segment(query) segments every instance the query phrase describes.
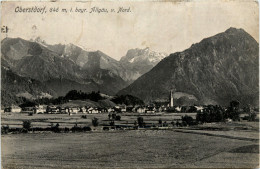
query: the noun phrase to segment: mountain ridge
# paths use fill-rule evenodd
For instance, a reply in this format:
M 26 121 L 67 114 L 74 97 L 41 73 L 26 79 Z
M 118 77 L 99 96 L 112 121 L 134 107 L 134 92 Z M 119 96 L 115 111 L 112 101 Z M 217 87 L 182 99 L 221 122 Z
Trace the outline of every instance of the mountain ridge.
M 116 92 L 125 87 L 134 80 L 136 76 L 140 77 L 139 73 L 129 69 L 120 62 L 107 55 L 100 50 L 94 51 L 87 51 L 81 47 L 71 44 L 66 45 L 60 44 L 52 45 L 48 45 L 45 41 L 38 38 L 29 41 L 21 38 L 6 38 L 1 41 L 1 67 L 9 69 L 15 77 L 28 78 L 38 81 L 42 86 L 47 86 L 46 90 L 52 91 L 52 96 L 55 97 L 66 94 L 70 90 L 75 89 L 88 92 L 92 91 L 100 91 L 110 95 L 116 94 Z M 33 90 L 29 91 L 24 90 L 21 88 L 17 88 L 22 90 L 16 93 L 20 96 L 36 97 Z M 11 83 L 8 81 L 2 81 L 5 83 Z M 33 87 L 36 91 L 38 89 L 34 86 Z
M 169 95 L 169 91 L 173 89 L 176 92 L 182 92 L 193 96 L 199 101 L 193 103 L 200 104 L 228 104 L 230 100 L 237 99 L 243 102 L 251 103 L 250 101 L 255 102 L 252 104 L 257 104 L 258 100 L 258 71 L 258 43 L 247 33 L 241 29 L 230 28 L 224 32 L 202 40 L 198 43 L 191 45 L 191 47 L 181 52 L 176 52 L 165 58 L 161 61 L 147 73 L 143 75 L 130 85 L 117 93 L 120 94 L 129 94 L 141 98 L 147 102 L 158 99 L 167 100 Z M 250 100 L 245 101 L 246 97 Z

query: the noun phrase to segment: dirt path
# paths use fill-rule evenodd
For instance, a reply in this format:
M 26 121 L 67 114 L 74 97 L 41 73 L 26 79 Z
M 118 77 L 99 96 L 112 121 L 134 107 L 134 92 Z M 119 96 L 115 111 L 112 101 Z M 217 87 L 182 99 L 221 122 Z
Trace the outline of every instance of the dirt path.
M 214 131 L 198 130 L 180 129 L 174 129 L 173 131 L 177 132 L 193 134 L 203 135 L 210 136 L 226 138 L 231 139 L 243 140 L 248 141 L 259 142 L 259 133 L 254 131 L 255 132 L 245 131 Z

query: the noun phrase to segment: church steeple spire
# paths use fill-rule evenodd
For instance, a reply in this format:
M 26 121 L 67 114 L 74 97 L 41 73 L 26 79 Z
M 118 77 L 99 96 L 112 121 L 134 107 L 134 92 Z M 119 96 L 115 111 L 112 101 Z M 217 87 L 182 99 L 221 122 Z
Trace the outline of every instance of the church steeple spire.
M 170 107 L 173 107 L 173 90 L 171 90 L 170 93 Z

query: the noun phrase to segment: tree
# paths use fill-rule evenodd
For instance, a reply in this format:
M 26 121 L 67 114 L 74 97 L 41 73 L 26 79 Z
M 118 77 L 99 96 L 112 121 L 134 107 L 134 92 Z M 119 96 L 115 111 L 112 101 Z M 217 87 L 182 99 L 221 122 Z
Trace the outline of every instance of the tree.
M 182 124 L 178 121 L 180 120 L 177 120 L 176 125 L 178 127 Z
M 204 123 L 207 122 L 219 122 L 224 121 L 225 118 L 229 118 L 226 115 L 225 111 L 221 106 L 217 106 L 209 105 L 203 109 L 203 112 L 199 111 L 196 116 L 196 122 Z
M 119 115 L 117 115 L 115 119 L 115 120 L 120 121 L 121 120 L 121 116 Z
M 240 104 L 239 101 L 232 101 L 231 100 L 230 105 L 227 110 L 225 114 L 225 118 L 229 118 L 233 120 L 234 121 L 238 121 L 240 120 L 239 105 Z
M 116 118 L 116 114 L 114 112 L 112 115 L 112 119 L 115 120 Z
M 114 126 L 115 125 L 114 120 L 111 120 L 110 122 L 110 126 Z
M 93 91 L 90 93 L 85 93 L 81 91 L 73 90 L 72 90 L 68 92 L 65 97 L 61 97 L 60 99 L 61 101 L 64 100 L 82 100 L 89 99 L 93 101 L 94 101 L 98 102 L 96 101 L 101 100 L 104 98 L 99 94 L 101 93 Z
M 140 99 L 134 96 L 130 95 L 119 95 L 121 96 L 116 96 L 110 101 L 112 101 L 117 104 L 133 105 L 144 105 L 144 102 Z
M 71 129 L 72 132 L 79 132 L 83 131 L 82 128 L 77 125 L 77 121 Z
M 9 129 L 9 125 L 5 125 L 7 126 L 2 126 L 1 129 L 1 134 L 7 134 L 8 133 L 10 128 Z
M 92 124 L 94 127 L 98 126 L 99 122 L 98 123 L 98 118 L 94 117 L 92 120 Z
M 31 121 L 30 120 L 27 120 L 23 121 L 23 130 L 24 128 L 27 132 L 31 127 Z
M 186 116 L 182 116 L 182 121 L 185 127 L 185 124 L 190 125 L 194 125 L 195 124 L 194 119 L 190 116 L 184 115 Z
M 56 123 L 55 127 L 52 122 L 51 124 L 51 130 L 54 132 L 59 133 L 60 132 L 59 123 Z
M 250 112 L 249 115 L 248 121 L 256 121 L 257 114 L 254 112 Z
M 139 117 L 137 118 L 138 124 L 139 127 L 144 127 L 144 122 L 143 117 Z
M 162 126 L 162 120 L 160 119 L 158 120 L 159 126 Z
M 86 119 L 87 119 L 87 116 L 86 115 L 82 115 L 81 118 Z
M 24 102 L 24 103 L 19 105 L 19 107 L 23 108 L 26 107 L 34 107 L 36 105 L 34 101 L 28 101 Z
M 163 127 L 168 127 L 168 123 L 166 121 L 163 123 Z
M 159 124 L 162 124 L 162 120 L 160 118 L 158 121 Z
M 216 112 L 214 114 L 214 120 L 215 122 L 219 122 L 224 121 L 224 116 L 222 110 L 216 110 Z
M 235 101 L 231 101 L 230 104 L 231 109 L 233 110 L 237 110 L 238 112 L 239 108 L 240 102 L 236 100 Z

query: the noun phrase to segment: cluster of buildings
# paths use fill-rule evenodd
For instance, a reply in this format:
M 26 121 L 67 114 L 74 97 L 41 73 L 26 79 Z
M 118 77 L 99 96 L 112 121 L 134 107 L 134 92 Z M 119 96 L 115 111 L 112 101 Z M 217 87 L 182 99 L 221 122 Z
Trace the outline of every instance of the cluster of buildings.
M 167 112 L 202 112 L 205 107 L 201 106 L 174 106 L 173 103 L 173 92 L 171 89 L 170 94 L 170 98 L 169 103 L 168 105 L 156 106 L 153 104 L 148 105 L 144 106 L 127 106 L 123 104 L 124 105 L 117 105 L 113 107 L 102 107 L 80 106 L 66 106 L 44 105 L 37 105 L 33 107 L 27 107 L 21 108 L 17 106 L 13 105 L 7 108 L 3 109 L 1 109 L 1 112 L 23 113 L 40 114 L 46 113 L 47 114 L 75 114 L 82 113 L 87 114 L 108 113 L 123 113 L 127 112 L 146 113 Z
M 13 105 L 4 109 L 1 109 L 1 112 L 4 113 L 10 112 L 14 113 L 43 114 L 76 114 L 80 113 L 87 114 L 110 113 L 124 113 L 128 112 L 141 113 L 146 113 L 169 112 L 194 112 L 203 111 L 203 107 L 201 106 L 175 106 L 171 107 L 162 105 L 163 106 L 157 106 L 150 104 L 152 105 L 142 106 L 133 106 L 119 105 L 112 107 L 102 107 L 80 106 L 67 106 L 67 107 L 51 105 L 37 105 L 33 107 L 27 107 L 21 108 L 15 105 Z
M 23 113 L 44 114 L 75 114 L 82 113 L 87 114 L 108 113 L 115 113 L 113 112 L 122 113 L 129 112 L 146 113 L 150 113 L 161 112 L 167 109 L 165 108 L 167 107 L 144 106 L 132 106 L 120 105 L 112 107 L 106 107 L 100 108 L 100 107 L 80 106 L 74 106 L 66 107 L 58 106 L 50 105 L 52 106 L 42 105 L 37 105 L 33 107 L 28 107 L 20 108 L 19 106 L 13 105 L 12 106 L 2 109 L 1 110 L 2 113 L 12 112 L 13 113 Z
M 2 113 L 12 112 L 13 113 L 24 113 L 43 114 L 75 114 L 82 113 L 87 114 L 85 113 L 92 114 L 102 113 L 111 112 L 120 111 L 124 111 L 126 110 L 125 106 L 117 106 L 110 108 L 91 107 L 87 106 L 72 106 L 66 107 L 51 105 L 50 106 L 46 105 L 37 105 L 33 107 L 25 107 L 21 108 L 15 105 L 12 105 L 12 106 L 2 109 L 1 110 Z

